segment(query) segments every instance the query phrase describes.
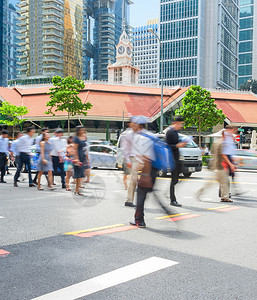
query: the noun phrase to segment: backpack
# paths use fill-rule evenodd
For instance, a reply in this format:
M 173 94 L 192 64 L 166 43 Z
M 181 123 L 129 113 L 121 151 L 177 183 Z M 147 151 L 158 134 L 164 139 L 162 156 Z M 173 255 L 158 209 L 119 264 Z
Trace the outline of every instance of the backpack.
M 173 154 L 171 149 L 166 142 L 161 141 L 159 138 L 149 135 L 142 133 L 141 134 L 141 135 L 151 139 L 153 142 L 153 147 L 155 155 L 155 159 L 156 160 L 152 161 L 152 166 L 158 170 L 161 170 L 165 172 L 170 171 L 171 171 L 175 168 L 175 164 Z

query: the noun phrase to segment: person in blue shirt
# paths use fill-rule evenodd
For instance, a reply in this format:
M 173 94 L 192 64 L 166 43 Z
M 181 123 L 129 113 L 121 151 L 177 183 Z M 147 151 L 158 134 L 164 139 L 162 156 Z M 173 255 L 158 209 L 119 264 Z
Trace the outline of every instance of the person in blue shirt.
M 18 148 L 18 146 L 19 138 L 23 136 L 23 134 L 24 133 L 20 132 L 17 134 L 17 138 L 16 140 L 12 142 L 10 149 L 11 155 L 11 160 L 13 161 L 15 160 L 16 167 L 18 168 L 20 161 L 20 154 Z M 18 179 L 17 181 L 19 181 Z
M 0 167 L 1 175 L 0 182 L 2 183 L 6 183 L 6 181 L 4 181 L 4 177 L 6 172 L 6 166 L 9 154 L 8 147 L 9 149 L 9 145 L 8 132 L 5 130 L 3 130 L 0 137 Z

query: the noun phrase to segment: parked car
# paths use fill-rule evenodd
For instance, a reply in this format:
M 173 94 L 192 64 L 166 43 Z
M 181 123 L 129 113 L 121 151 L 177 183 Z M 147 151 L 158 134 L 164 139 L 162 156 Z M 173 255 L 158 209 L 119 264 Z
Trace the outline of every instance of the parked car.
M 117 164 L 116 160 L 117 152 L 116 150 L 109 146 L 96 144 L 97 145 L 90 145 L 89 148 L 89 157 L 92 169 L 93 168 L 117 168 Z
M 253 150 L 241 149 L 239 149 L 235 151 L 234 159 L 235 163 L 236 164 L 238 169 L 242 169 L 257 170 L 257 151 Z

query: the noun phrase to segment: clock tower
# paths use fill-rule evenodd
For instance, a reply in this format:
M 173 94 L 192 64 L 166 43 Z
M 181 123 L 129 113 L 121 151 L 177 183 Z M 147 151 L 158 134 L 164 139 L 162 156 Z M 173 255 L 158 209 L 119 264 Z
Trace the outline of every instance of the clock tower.
M 133 49 L 128 36 L 125 30 L 124 30 L 121 36 L 118 44 L 116 47 L 116 62 L 113 64 L 109 64 L 107 68 L 108 70 L 108 82 L 112 84 L 114 83 L 127 84 L 138 84 L 139 74 L 140 70 L 132 65 L 132 51 Z

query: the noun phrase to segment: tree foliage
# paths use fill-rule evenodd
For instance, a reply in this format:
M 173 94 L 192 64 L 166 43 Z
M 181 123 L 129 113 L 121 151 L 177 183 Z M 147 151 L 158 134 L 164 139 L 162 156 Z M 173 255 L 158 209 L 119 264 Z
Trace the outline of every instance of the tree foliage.
M 79 96 L 80 91 L 84 89 L 85 85 L 84 82 L 73 77 L 69 77 L 63 78 L 59 76 L 55 76 L 52 80 L 54 87 L 50 89 L 49 93 L 51 100 L 47 103 L 48 109 L 45 113 L 47 114 L 51 114 L 54 116 L 57 111 L 66 111 L 68 115 L 68 132 L 70 132 L 70 121 L 69 123 L 70 116 L 80 115 L 87 116 L 87 110 L 92 107 L 91 103 L 87 102 L 88 103 L 83 103 Z
M 249 81 L 248 83 L 248 81 L 241 85 L 240 86 L 240 90 L 247 91 L 253 90 L 251 91 L 256 94 L 257 94 L 257 80 L 253 80 Z
M 184 119 L 185 123 L 185 127 L 189 127 L 196 126 L 199 133 L 199 145 L 201 145 L 201 132 L 209 129 L 219 124 L 223 123 L 226 117 L 221 110 L 217 109 L 217 105 L 214 103 L 214 99 L 211 98 L 211 93 L 204 89 L 199 86 L 192 86 L 186 93 L 186 95 L 182 101 L 183 106 L 176 110 L 176 115 L 181 115 Z
M 2 102 L 0 108 L 0 114 L 5 117 L 4 118 L 1 122 L 3 124 L 5 124 L 9 126 L 13 126 L 13 133 L 14 133 L 16 125 L 20 125 L 26 121 L 26 119 L 22 117 L 25 115 L 29 112 L 29 109 L 27 107 L 23 106 L 18 106 L 8 103 L 10 102 L 4 101 L 6 102 Z

